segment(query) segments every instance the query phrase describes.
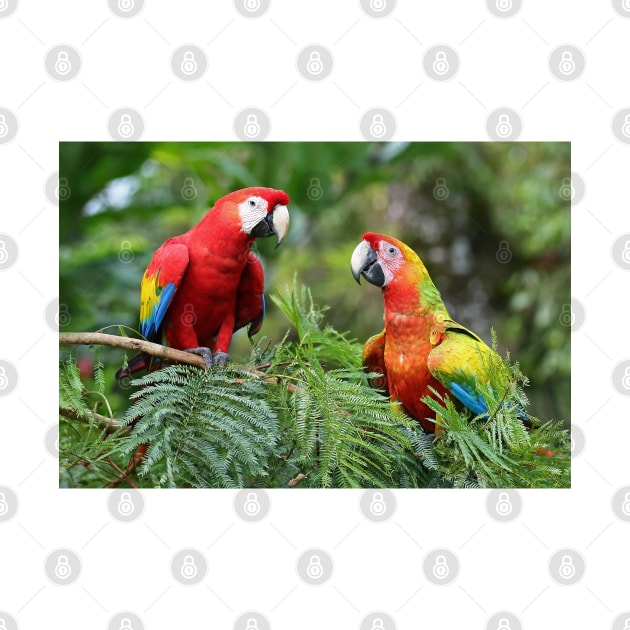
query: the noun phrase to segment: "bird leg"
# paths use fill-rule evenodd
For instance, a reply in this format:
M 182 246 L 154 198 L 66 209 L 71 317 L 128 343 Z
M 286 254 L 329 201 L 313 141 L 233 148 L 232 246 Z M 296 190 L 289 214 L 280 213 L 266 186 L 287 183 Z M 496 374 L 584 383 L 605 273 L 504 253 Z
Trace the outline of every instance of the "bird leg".
M 207 369 L 211 368 L 213 365 L 217 365 L 221 367 L 224 367 L 227 361 L 232 359 L 227 353 L 220 351 L 213 356 L 209 347 L 199 347 L 195 348 L 186 349 L 186 352 L 201 356 L 204 360 Z

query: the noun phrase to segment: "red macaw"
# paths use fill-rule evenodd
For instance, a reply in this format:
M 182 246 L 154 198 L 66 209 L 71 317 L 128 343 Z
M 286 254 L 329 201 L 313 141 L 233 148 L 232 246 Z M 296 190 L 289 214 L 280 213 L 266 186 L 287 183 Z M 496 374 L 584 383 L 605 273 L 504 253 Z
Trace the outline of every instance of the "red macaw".
M 384 330 L 367 341 L 363 351 L 363 362 L 370 372 L 376 372 L 384 375 L 372 385 L 386 391 L 392 400 L 400 402 L 409 415 L 416 419 L 427 432 L 435 432 L 435 414 L 421 399 L 427 395 L 435 397 L 430 387 L 434 388 L 442 397 L 447 394 L 456 399 L 475 414 L 483 414 L 489 412 L 478 385 L 488 383 L 490 366 L 507 387 L 510 376 L 497 354 L 474 333 L 452 320 L 421 259 L 411 248 L 395 238 L 381 234 L 367 233 L 352 254 L 351 269 L 354 277 L 360 284 L 360 277 L 381 288 L 384 300 Z
M 284 191 L 261 187 L 250 187 L 233 192 L 221 198 L 197 225 L 184 234 L 168 239 L 155 253 L 143 276 L 141 284 L 140 325 L 142 335 L 151 341 L 201 355 L 209 368 L 213 364 L 225 365 L 233 332 L 249 324 L 250 337 L 260 330 L 265 312 L 263 271 L 260 261 L 249 251 L 256 237 L 276 235 L 278 246 L 286 235 L 289 227 L 288 196 Z M 141 354 L 131 360 L 127 368 L 117 374 L 118 378 L 150 366 L 150 357 Z

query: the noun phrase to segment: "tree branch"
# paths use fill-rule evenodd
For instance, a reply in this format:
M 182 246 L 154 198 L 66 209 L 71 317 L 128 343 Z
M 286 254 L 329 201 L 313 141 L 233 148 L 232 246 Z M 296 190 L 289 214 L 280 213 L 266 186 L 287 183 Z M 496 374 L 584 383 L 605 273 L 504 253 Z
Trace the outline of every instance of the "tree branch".
M 102 415 L 92 411 L 89 413 L 93 419 L 101 428 L 105 429 L 107 433 L 113 433 L 119 430 L 121 434 L 125 434 L 130 431 L 131 427 L 121 424 L 119 420 Z M 59 406 L 59 415 L 69 419 L 79 421 L 85 423 L 89 423 L 90 421 L 88 417 L 82 415 L 71 409 Z
M 206 369 L 205 360 L 200 356 L 158 344 L 143 340 L 102 333 L 82 332 L 74 333 L 59 333 L 59 346 L 94 345 L 103 345 L 143 352 L 159 358 Z M 244 370 L 269 382 L 277 383 L 281 380 L 277 377 L 268 376 L 262 371 L 244 366 L 239 366 Z M 289 382 L 286 387 L 291 393 L 295 393 L 299 387 Z
M 76 333 L 59 333 L 59 342 L 60 346 L 76 345 L 103 345 L 143 352 L 162 359 L 170 360 L 195 366 L 205 368 L 205 363 L 202 357 L 190 353 L 147 341 L 128 337 L 124 337 L 102 333 L 80 332 Z

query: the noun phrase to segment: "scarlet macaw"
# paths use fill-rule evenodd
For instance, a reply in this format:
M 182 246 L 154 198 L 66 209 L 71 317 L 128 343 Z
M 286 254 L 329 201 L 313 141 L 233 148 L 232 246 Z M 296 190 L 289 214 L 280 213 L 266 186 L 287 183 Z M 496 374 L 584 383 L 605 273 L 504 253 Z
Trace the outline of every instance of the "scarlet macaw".
M 393 237 L 367 232 L 352 254 L 351 269 L 354 277 L 360 284 L 360 277 L 381 288 L 384 300 L 384 330 L 367 341 L 363 351 L 363 362 L 370 372 L 377 372 L 383 375 L 378 387 L 385 390 L 393 401 L 399 401 L 410 416 L 416 419 L 427 432 L 435 432 L 435 414 L 421 399 L 427 395 L 435 397 L 430 387 L 443 396 L 447 393 L 477 415 L 487 413 L 488 409 L 478 387 L 490 383 L 489 368 L 494 369 L 494 376 L 507 386 L 510 378 L 508 370 L 495 352 L 474 333 L 452 320 L 421 259 L 411 248 Z
M 261 187 L 251 187 L 235 191 L 221 198 L 196 226 L 184 234 L 168 239 L 155 253 L 143 276 L 141 284 L 140 325 L 142 335 L 150 341 L 201 355 L 209 368 L 213 364 L 225 365 L 233 332 L 249 324 L 250 337 L 260 330 L 265 312 L 263 271 L 260 261 L 250 250 L 255 238 L 277 235 L 277 247 L 286 235 L 289 227 L 288 196 L 284 191 Z M 127 368 L 117 373 L 118 378 L 150 366 L 150 357 L 141 354 L 131 360 Z

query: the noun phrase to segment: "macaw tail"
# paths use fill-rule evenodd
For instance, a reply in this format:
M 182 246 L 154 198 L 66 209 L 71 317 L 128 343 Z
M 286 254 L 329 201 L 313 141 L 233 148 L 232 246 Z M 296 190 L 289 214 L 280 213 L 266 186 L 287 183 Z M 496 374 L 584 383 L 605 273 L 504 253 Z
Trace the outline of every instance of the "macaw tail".
M 130 379 L 133 374 L 142 370 L 151 371 L 155 370 L 158 366 L 159 362 L 156 358 L 146 353 L 140 353 L 129 360 L 126 367 L 118 370 L 115 375 L 116 380 L 120 382 L 126 379 L 126 380 Z

